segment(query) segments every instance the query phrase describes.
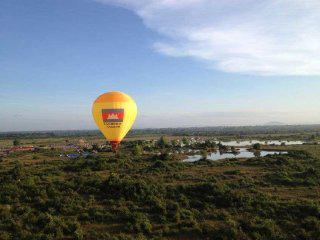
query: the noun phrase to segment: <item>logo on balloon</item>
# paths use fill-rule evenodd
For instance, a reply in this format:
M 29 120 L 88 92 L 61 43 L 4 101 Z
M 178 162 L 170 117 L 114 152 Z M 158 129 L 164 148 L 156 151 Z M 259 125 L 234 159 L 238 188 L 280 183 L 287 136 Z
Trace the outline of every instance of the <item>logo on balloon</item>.
M 119 123 L 123 122 L 124 114 L 124 109 L 102 109 L 102 117 L 104 124 L 113 123 Z

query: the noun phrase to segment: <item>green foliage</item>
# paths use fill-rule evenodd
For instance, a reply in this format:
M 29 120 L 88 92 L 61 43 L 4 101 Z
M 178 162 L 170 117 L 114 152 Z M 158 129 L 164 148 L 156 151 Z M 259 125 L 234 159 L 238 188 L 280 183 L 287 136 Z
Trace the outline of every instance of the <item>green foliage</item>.
M 224 145 L 220 142 L 218 144 L 218 148 L 220 152 L 224 152 L 228 151 L 228 146 Z
M 120 155 L 101 151 L 96 156 L 74 159 L 65 159 L 57 157 L 58 151 L 45 150 L 35 153 L 25 153 L 27 161 L 20 155 L 6 157 L 6 161 L 1 163 L 0 186 L 0 239 L 130 239 L 319 239 L 320 220 L 320 201 L 317 192 L 320 185 L 320 160 L 314 157 L 316 152 L 293 151 L 288 154 L 237 160 L 227 160 L 197 164 L 180 162 L 173 154 L 169 154 L 171 148 L 161 149 L 162 154 L 158 155 L 154 154 L 156 146 L 151 153 L 138 154 L 144 145 L 140 142 L 129 141 L 124 144 Z M 207 142 L 200 148 L 204 153 L 211 143 Z M 39 161 L 30 161 L 35 155 Z
M 237 175 L 241 174 L 241 171 L 238 169 L 236 170 L 225 171 L 224 174 L 229 175 Z
M 92 144 L 92 150 L 95 151 L 100 151 L 101 150 L 99 146 L 97 145 L 99 144 Z
M 260 150 L 261 148 L 261 147 L 260 143 L 256 143 L 252 145 L 252 148 L 255 150 Z
M 168 172 L 172 170 L 172 167 L 166 162 L 158 160 L 158 161 L 155 162 L 150 166 L 149 171 L 154 172 Z
M 19 161 L 17 161 L 14 166 L 12 170 L 9 173 L 12 178 L 16 180 L 21 179 L 19 178 L 23 177 L 24 173 L 24 169 L 23 164 Z
M 152 226 L 148 218 L 145 214 L 141 213 L 137 212 L 139 213 L 134 213 L 129 220 L 127 224 L 127 228 L 129 231 L 133 231 L 137 233 L 147 233 L 145 234 L 151 233 L 152 229 Z
M 167 138 L 165 136 L 161 136 L 160 139 L 159 139 L 157 144 L 159 148 L 165 148 L 169 146 L 169 142 Z
M 182 143 L 186 145 L 188 144 L 188 139 L 185 137 L 182 138 Z
M 232 146 L 230 150 L 231 150 L 232 153 L 237 153 L 238 152 L 236 148 L 233 146 Z
M 156 185 L 147 184 L 145 181 L 137 179 L 121 178 L 116 175 L 112 175 L 102 184 L 102 190 L 108 198 L 118 199 L 133 200 L 133 201 L 137 200 L 142 202 L 142 203 L 147 201 L 153 196 L 155 196 L 163 191 L 163 189 Z
M 202 150 L 201 152 L 201 156 L 202 160 L 206 160 L 208 155 L 208 152 L 206 150 Z
M 161 153 L 161 154 L 158 158 L 162 161 L 168 161 L 172 159 L 169 153 L 167 152 L 163 152 L 165 153 Z
M 143 153 L 143 149 L 141 145 L 136 144 L 133 149 L 133 153 L 135 156 L 139 156 Z
M 13 141 L 13 146 L 19 146 L 21 144 L 20 141 L 21 140 L 15 139 Z

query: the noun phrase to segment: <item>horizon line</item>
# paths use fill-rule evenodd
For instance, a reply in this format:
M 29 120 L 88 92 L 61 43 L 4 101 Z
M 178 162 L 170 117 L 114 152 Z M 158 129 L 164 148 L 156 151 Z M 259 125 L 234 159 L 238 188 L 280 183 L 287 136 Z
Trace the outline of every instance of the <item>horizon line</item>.
M 199 128 L 197 129 L 206 128 L 222 128 L 243 127 L 275 127 L 296 126 L 313 126 L 320 125 L 320 123 L 301 123 L 297 124 L 274 124 L 276 125 L 270 124 L 271 125 L 266 124 L 246 125 L 227 125 L 207 126 L 198 126 L 178 127 L 156 127 L 138 128 L 134 128 L 129 131 L 136 130 L 150 130 L 159 129 L 157 130 L 166 129 L 184 129 Z M 0 134 L 13 133 L 37 133 L 56 132 L 61 132 L 82 131 L 99 131 L 99 129 L 66 129 L 64 130 L 60 129 L 56 129 L 54 130 L 20 130 L 4 131 L 0 131 Z

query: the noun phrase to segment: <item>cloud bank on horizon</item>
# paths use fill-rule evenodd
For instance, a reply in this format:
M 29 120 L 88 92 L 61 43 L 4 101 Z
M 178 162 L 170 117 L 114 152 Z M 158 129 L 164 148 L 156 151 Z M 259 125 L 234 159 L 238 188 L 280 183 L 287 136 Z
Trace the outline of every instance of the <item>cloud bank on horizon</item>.
M 320 0 L 266 0 L 262 1 L 252 0 L 141 0 L 95 0 L 103 3 L 115 5 L 129 9 L 139 16 L 147 27 L 159 33 L 164 38 L 154 43 L 153 47 L 157 52 L 174 57 L 191 57 L 202 61 L 210 67 L 226 72 L 261 75 L 291 75 L 295 76 L 320 75 Z

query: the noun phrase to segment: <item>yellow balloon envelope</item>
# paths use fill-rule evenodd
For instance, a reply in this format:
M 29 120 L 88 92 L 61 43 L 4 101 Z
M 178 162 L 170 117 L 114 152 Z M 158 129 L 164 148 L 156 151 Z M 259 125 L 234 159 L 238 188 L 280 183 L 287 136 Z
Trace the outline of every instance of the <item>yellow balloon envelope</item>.
M 93 104 L 92 111 L 93 117 L 97 125 L 106 138 L 111 143 L 113 150 L 116 150 L 119 144 L 131 128 L 135 120 L 137 113 L 137 107 L 135 101 L 129 96 L 121 92 L 109 92 L 99 96 Z

